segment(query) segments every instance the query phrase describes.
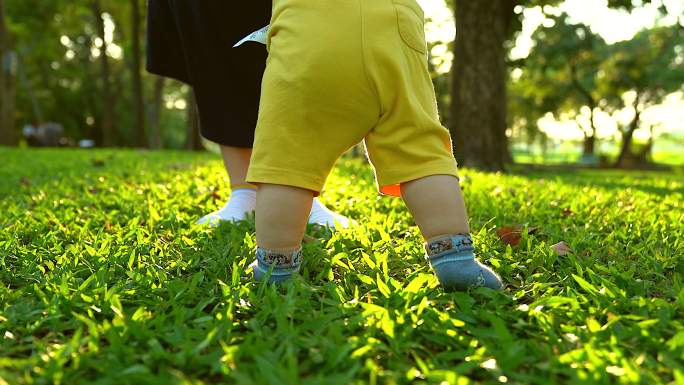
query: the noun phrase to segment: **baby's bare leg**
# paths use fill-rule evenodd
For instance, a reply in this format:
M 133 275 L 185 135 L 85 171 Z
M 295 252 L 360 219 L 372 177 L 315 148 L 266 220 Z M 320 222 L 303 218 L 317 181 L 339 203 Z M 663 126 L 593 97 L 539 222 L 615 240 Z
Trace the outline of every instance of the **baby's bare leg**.
M 252 266 L 254 270 L 255 278 L 261 280 L 272 268 L 272 274 L 268 281 L 278 283 L 287 280 L 293 273 L 298 271 L 301 263 L 301 242 L 306 228 L 308 216 L 311 210 L 313 195 L 311 191 L 288 186 L 266 184 L 262 184 L 258 187 L 256 208 L 257 252 L 257 259 Z
M 444 175 L 436 175 L 406 183 L 401 186 L 402 197 L 405 201 L 425 239 L 429 239 L 440 236 L 459 233 L 464 234 L 470 233 L 466 208 L 458 179 L 454 176 Z
M 476 260 L 472 240 L 469 229 L 466 210 L 458 179 L 452 176 L 442 175 L 436 175 L 419 179 L 402 185 L 402 195 L 407 205 L 426 240 L 426 250 L 429 261 L 442 286 L 448 289 L 465 290 L 472 287 L 484 286 L 493 289 L 502 289 L 502 283 L 499 277 L 490 269 Z
M 256 219 L 257 243 L 259 247 L 269 249 L 288 249 L 300 247 L 307 223 L 307 219 L 312 205 L 313 193 L 308 190 L 288 186 L 267 184 L 261 184 L 257 192 Z

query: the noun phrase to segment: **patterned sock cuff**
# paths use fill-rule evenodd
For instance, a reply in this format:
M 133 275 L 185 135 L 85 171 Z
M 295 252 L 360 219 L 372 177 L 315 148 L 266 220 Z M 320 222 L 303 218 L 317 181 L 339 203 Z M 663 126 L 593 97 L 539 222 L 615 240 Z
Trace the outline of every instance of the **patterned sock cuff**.
M 431 260 L 450 254 L 474 254 L 474 248 L 472 238 L 470 234 L 454 234 L 452 235 L 448 235 L 437 237 L 427 240 L 425 246 L 427 258 Z
M 265 265 L 273 266 L 277 268 L 291 268 L 299 266 L 302 261 L 302 247 L 297 248 L 283 249 L 269 249 L 257 248 L 256 253 L 256 257 L 259 262 Z

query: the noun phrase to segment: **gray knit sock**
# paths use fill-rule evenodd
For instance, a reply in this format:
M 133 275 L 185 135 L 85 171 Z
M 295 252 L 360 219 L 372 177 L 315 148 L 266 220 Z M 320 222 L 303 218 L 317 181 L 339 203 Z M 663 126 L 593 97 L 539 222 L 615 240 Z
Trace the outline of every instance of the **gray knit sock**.
M 299 272 L 303 258 L 302 257 L 302 247 L 292 249 L 276 249 L 272 250 L 260 248 L 257 248 L 255 261 L 250 266 L 253 268 L 254 278 L 260 282 L 267 278 L 269 283 L 280 284 L 290 279 L 292 275 Z
M 456 234 L 429 239 L 425 245 L 427 254 L 427 258 L 441 285 L 448 290 L 464 290 L 477 287 L 486 287 L 496 290 L 503 289 L 503 283 L 496 273 L 475 259 L 473 243 L 470 235 Z

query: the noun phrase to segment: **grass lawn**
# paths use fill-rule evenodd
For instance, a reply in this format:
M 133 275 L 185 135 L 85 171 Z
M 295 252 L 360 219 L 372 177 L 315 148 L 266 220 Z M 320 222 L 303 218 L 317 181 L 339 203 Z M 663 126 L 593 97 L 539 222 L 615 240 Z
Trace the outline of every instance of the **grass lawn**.
M 222 204 L 230 193 L 220 162 L 214 155 L 167 152 L 44 150 L 0 150 L 0 385 L 41 384 L 500 384 L 684 384 L 684 176 L 667 173 L 578 172 L 564 173 L 518 171 L 510 175 L 463 171 L 463 182 L 479 256 L 500 273 L 508 286 L 503 294 L 481 289 L 466 293 L 446 293 L 438 287 L 424 259 L 420 236 L 401 200 L 377 196 L 370 168 L 361 160 L 342 160 L 331 177 L 323 200 L 335 209 L 358 220 L 358 227 L 333 234 L 311 228 L 302 277 L 281 289 L 253 283 L 245 275 L 255 244 L 253 224 L 225 225 L 215 230 L 192 225 L 198 217 Z M 501 241 L 496 230 L 513 224 L 539 228 L 513 248 Z M 566 241 L 575 252 L 559 256 L 550 245 Z

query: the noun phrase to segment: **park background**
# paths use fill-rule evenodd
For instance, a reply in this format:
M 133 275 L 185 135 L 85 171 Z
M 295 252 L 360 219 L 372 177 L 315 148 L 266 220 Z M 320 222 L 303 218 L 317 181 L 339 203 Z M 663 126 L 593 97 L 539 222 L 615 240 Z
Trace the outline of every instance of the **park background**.
M 372 169 L 356 150 L 336 166 L 320 199 L 331 208 L 357 221 L 352 228 L 333 232 L 310 225 L 304 245 L 305 259 L 300 275 L 282 289 L 253 282 L 248 276 L 256 242 L 253 220 L 211 228 L 195 225 L 196 220 L 223 205 L 232 192 L 222 163 L 210 144 L 200 140 L 193 99 L 188 86 L 144 73 L 144 2 L 140 0 L 0 0 L 0 385 L 66 384 L 131 385 L 278 384 L 539 384 L 684 384 L 684 173 L 682 86 L 684 66 L 684 3 L 680 0 L 491 0 L 421 1 L 428 17 L 429 60 L 444 124 L 453 132 L 474 242 L 480 259 L 498 272 L 507 286 L 503 293 L 482 289 L 456 293 L 442 291 L 425 260 L 421 236 L 401 200 L 377 195 Z M 26 138 L 31 123 L 41 127 L 40 135 Z M 51 143 L 70 148 L 30 148 Z
M 684 164 L 684 106 L 682 87 L 684 80 L 684 52 L 682 46 L 683 3 L 677 0 L 637 1 L 546 0 L 446 3 L 441 0 L 424 0 L 420 3 L 426 11 L 430 63 L 444 123 L 453 133 L 457 158 L 464 165 L 497 170 L 514 161 L 529 163 L 573 163 L 634 168 L 657 164 L 678 165 Z M 145 1 L 71 1 L 1 0 L 0 49 L 3 59 L 0 101 L 0 145 L 27 143 L 21 128 L 48 125 L 63 127 L 63 145 L 94 145 L 98 147 L 181 148 L 201 149 L 193 96 L 188 86 L 144 72 L 145 28 Z M 226 102 L 239 97 L 226 90 Z M 454 6 L 460 10 L 454 23 Z M 461 26 L 455 42 L 456 25 Z

